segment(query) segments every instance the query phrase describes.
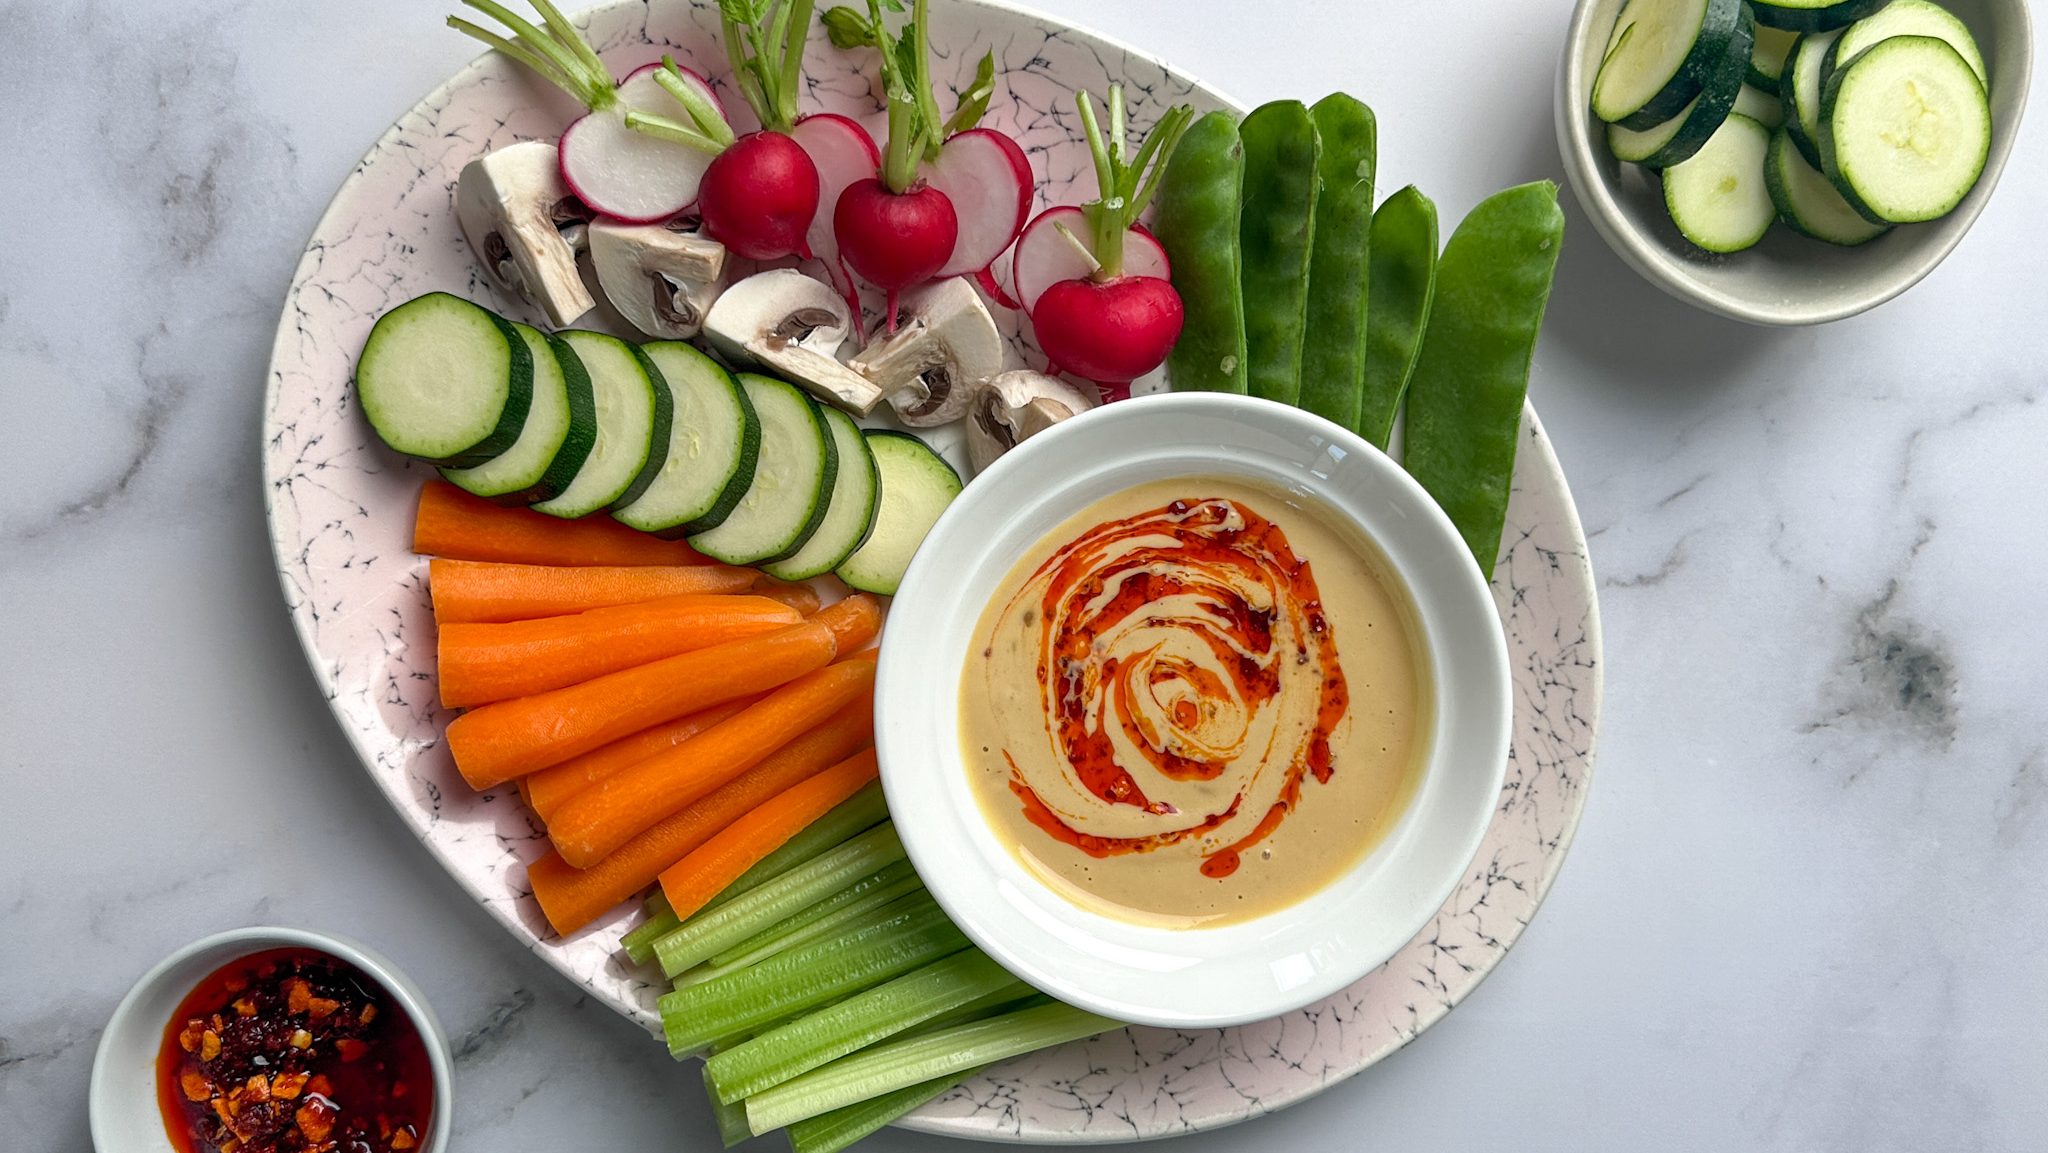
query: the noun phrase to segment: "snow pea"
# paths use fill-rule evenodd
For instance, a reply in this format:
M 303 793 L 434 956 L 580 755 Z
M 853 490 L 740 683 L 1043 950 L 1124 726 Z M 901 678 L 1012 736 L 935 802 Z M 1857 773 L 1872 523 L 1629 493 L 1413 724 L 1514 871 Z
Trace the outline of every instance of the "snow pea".
M 1344 93 L 1332 93 L 1309 109 L 1321 144 L 1305 328 L 1301 356 L 1300 406 L 1354 431 L 1359 423 L 1369 308 L 1369 268 L 1376 162 L 1376 120 L 1369 106 Z
M 1247 391 L 1244 313 L 1240 282 L 1239 222 L 1244 174 L 1244 152 L 1234 115 L 1214 110 L 1193 123 L 1174 150 L 1161 181 L 1155 220 L 1156 233 L 1171 261 L 1173 283 L 1183 302 L 1185 326 L 1167 362 L 1170 382 L 1175 389 L 1243 393 Z
M 1438 229 L 1435 205 L 1412 185 L 1389 196 L 1372 217 L 1370 271 L 1372 309 L 1369 316 L 1358 432 L 1377 447 L 1387 449 L 1429 317 L 1437 273 Z
M 1453 233 L 1441 258 L 1434 302 L 1408 390 L 1405 466 L 1448 514 L 1490 579 L 1504 524 L 1532 356 L 1550 293 L 1564 226 L 1554 183 L 1542 180 L 1501 191 L 1478 204 Z
M 1252 395 L 1289 404 L 1299 400 L 1310 260 L 1318 185 L 1320 139 L 1307 107 L 1298 101 L 1274 101 L 1252 111 L 1239 127 L 1245 155 L 1243 210 L 1240 226 L 1241 270 L 1249 390 Z

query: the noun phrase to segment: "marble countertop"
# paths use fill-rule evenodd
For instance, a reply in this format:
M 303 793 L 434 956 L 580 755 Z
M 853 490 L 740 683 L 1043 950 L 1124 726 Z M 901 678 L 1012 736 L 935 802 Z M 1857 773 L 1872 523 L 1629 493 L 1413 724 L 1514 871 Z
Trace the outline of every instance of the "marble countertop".
M 1765 332 L 1710 318 L 1650 290 L 1605 249 L 1568 196 L 1569 233 L 1532 390 L 1574 486 L 1602 579 L 1608 688 L 1599 771 L 1575 848 L 1546 907 L 1500 970 L 1448 1019 L 1385 1064 L 1296 1109 L 1175 1147 L 1616 1149 L 2018 1149 L 2048 1129 L 2048 803 L 2048 605 L 2028 575 L 2048 571 L 2048 286 L 2038 257 L 2048 189 L 2037 108 L 1991 205 L 1962 247 L 1921 287 L 1873 313 L 1815 331 Z M 305 236 L 337 183 L 385 125 L 471 54 L 415 0 L 286 5 L 200 0 L 178 4 L 0 3 L 0 197 L 14 216 L 0 261 L 0 923 L 0 1145 L 27 1150 L 88 1150 L 84 1082 L 102 1021 L 139 972 L 186 939 L 265 920 L 332 929 L 376 943 L 423 985 L 456 1040 L 459 1149 L 707 1148 L 712 1129 L 692 1076 L 521 948 L 438 871 L 356 765 L 304 667 L 271 571 L 255 452 L 263 372 L 280 298 Z M 1043 0 L 1046 7 L 1148 47 L 1246 101 L 1346 88 L 1373 102 L 1382 123 L 1382 181 L 1423 184 L 1453 220 L 1488 190 L 1558 172 L 1548 96 L 1567 0 L 1490 0 L 1446 6 L 1271 0 L 1248 25 L 1242 5 Z M 941 1139 L 890 1133 L 865 1149 L 939 1149 Z

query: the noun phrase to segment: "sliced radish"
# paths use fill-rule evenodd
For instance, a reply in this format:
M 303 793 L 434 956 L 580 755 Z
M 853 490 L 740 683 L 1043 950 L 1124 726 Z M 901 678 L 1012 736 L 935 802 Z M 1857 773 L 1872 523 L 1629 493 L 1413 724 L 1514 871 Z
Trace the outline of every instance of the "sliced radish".
M 1046 290 L 1054 284 L 1064 280 L 1089 278 L 1095 267 L 1084 253 L 1091 232 L 1082 208 L 1062 205 L 1040 213 L 1019 236 L 1014 254 L 1012 280 L 1018 301 L 1028 314 Z M 1124 275 L 1170 279 L 1170 263 L 1162 246 L 1147 230 L 1135 226 L 1125 231 Z
M 932 186 L 943 192 L 955 207 L 960 232 L 950 260 L 936 273 L 939 278 L 976 273 L 986 268 L 1015 241 L 1027 222 L 1034 195 L 1034 181 L 1027 156 L 1011 137 L 991 129 L 973 128 L 954 134 L 941 146 L 938 157 L 922 166 L 921 175 Z
M 851 183 L 873 177 L 881 165 L 881 154 L 874 140 L 860 124 L 845 116 L 830 112 L 802 117 L 789 133 L 811 158 L 819 176 L 819 209 L 808 230 L 807 241 L 813 256 L 822 261 L 835 288 L 854 303 L 856 316 L 859 312 L 852 281 L 842 263 L 832 225 L 833 213 L 841 194 Z
M 633 223 L 662 221 L 683 211 L 696 201 L 702 177 L 714 157 L 696 149 L 632 130 L 626 125 L 625 112 L 636 111 L 670 118 L 681 105 L 653 78 L 660 65 L 651 65 L 635 72 L 616 89 L 617 102 L 578 120 L 565 131 L 560 142 L 562 178 L 589 207 L 606 216 Z M 686 71 L 683 78 L 710 95 L 709 85 Z

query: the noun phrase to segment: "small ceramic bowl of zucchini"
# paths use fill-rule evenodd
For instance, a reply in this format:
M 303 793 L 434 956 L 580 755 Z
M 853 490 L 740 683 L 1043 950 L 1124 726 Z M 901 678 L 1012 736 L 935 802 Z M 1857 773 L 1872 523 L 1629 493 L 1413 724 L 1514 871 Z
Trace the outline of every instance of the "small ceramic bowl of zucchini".
M 2033 36 L 2027 0 L 1579 0 L 1556 83 L 1556 124 L 1567 177 L 1592 222 L 1621 258 L 1667 293 L 1721 315 L 1759 325 L 1806 325 L 1844 319 L 1892 299 L 1926 276 L 1958 244 L 1988 200 L 2017 133 L 2030 79 Z

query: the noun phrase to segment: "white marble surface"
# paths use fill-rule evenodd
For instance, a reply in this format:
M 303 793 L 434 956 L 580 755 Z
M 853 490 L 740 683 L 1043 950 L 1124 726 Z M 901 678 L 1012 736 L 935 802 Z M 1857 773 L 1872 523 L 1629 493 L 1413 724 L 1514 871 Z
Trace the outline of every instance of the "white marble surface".
M 2048 609 L 2031 588 L 2048 564 L 2048 340 L 2039 254 L 2048 185 L 2039 109 L 1976 232 L 1926 284 L 1873 314 L 1818 331 L 1769 334 L 1710 319 L 1648 290 L 1602 247 L 1574 206 L 1535 397 L 1575 485 L 1603 580 L 1608 697 L 1597 785 L 1571 861 L 1523 944 L 1464 1006 L 1403 1053 L 1322 1098 L 1240 1130 L 1181 1140 L 1181 1148 L 1948 1149 L 2037 1149 L 2048 1120 L 2048 709 Z M 470 54 L 418 0 L 307 4 L 14 2 L 0 5 L 0 197 L 12 220 L 0 249 L 0 938 L 0 1148 L 86 1150 L 83 1083 L 100 1023 L 132 978 L 175 944 L 220 927 L 269 920 L 319 926 L 372 940 L 422 983 L 458 1041 L 458 1148 L 711 1147 L 697 1088 L 632 1026 L 580 998 L 441 877 L 353 763 L 303 667 L 272 578 L 258 492 L 256 433 L 263 366 L 282 287 L 326 196 L 383 126 Z M 1157 51 L 1247 101 L 1345 87 L 1374 103 L 1382 123 L 1382 181 L 1423 184 L 1453 218 L 1491 188 L 1558 171 L 1547 100 L 1565 0 L 1486 0 L 1439 6 L 1273 0 L 1258 6 L 1055 0 L 1050 7 Z M 939 1139 L 885 1134 L 871 1149 L 938 1149 Z

